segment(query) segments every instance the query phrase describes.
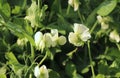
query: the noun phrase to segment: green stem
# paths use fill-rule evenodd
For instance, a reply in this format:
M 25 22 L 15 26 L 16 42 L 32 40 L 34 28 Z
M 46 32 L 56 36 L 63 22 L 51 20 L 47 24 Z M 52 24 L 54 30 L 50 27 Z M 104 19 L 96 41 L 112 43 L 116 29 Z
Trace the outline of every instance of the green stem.
M 30 71 L 34 64 L 36 65 L 35 61 L 40 57 L 42 56 L 39 56 L 35 58 L 32 63 L 29 67 L 25 73 L 24 77 L 26 77 L 29 71 Z M 27 65 L 26 64 L 26 66 L 27 66 Z
M 90 31 L 91 34 L 96 27 L 98 22 L 96 21 L 92 27 Z
M 117 42 L 116 44 L 120 52 L 120 46 Z
M 45 56 L 43 58 L 39 63 L 38 66 L 40 66 L 47 57 L 48 53 L 47 55 L 48 52 L 46 52 Z
M 109 47 L 107 46 L 105 50 L 104 54 L 107 54 Z
M 57 1 L 59 9 L 59 13 L 62 13 L 61 4 L 61 0 L 57 0 L 58 2 Z
M 66 15 L 68 15 L 70 10 L 70 5 L 68 5 Z
M 78 9 L 78 14 L 81 21 L 83 24 L 82 14 L 81 16 L 80 9 Z
M 34 49 L 31 43 L 31 56 L 32 60 L 33 60 L 35 56 Z
M 95 74 L 94 69 L 92 62 L 92 60 L 90 48 L 90 41 L 88 41 L 88 51 L 90 62 L 91 69 L 93 78 L 95 78 Z

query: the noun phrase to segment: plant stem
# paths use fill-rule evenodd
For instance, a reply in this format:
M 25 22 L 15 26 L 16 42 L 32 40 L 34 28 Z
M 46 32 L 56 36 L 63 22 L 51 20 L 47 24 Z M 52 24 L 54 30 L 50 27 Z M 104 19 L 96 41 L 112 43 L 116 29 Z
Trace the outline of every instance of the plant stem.
M 31 45 L 31 56 L 32 60 L 34 60 L 35 55 L 33 46 L 32 45 L 33 44 L 29 44 Z
M 120 46 L 117 42 L 116 44 L 120 52 Z
M 61 0 L 57 0 L 58 8 L 60 10 L 58 10 L 60 14 L 62 13 L 61 2 Z
M 40 66 L 47 57 L 48 52 L 46 50 L 46 53 L 42 60 L 39 62 L 38 66 Z
M 96 27 L 98 22 L 96 21 L 92 27 L 90 31 L 91 34 Z
M 83 23 L 82 15 L 81 14 L 79 8 L 78 10 L 78 14 L 81 21 Z
M 95 74 L 94 69 L 92 62 L 92 60 L 90 48 L 90 41 L 88 41 L 88 51 L 90 63 L 92 74 L 93 78 L 95 78 Z
M 70 10 L 70 5 L 68 5 L 66 15 L 68 15 Z

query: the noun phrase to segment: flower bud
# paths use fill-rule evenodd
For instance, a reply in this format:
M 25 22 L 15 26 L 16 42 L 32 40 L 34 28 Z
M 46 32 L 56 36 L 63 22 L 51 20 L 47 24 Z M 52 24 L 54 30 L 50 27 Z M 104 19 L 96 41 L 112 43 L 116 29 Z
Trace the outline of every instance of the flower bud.
M 114 31 L 110 32 L 110 36 L 109 34 L 110 39 L 112 42 L 116 42 L 119 43 L 120 41 L 120 37 L 116 30 L 112 30 Z
M 43 65 L 39 68 L 37 65 L 34 70 L 34 74 L 36 78 L 49 78 L 49 74 L 47 69 L 45 65 Z
M 34 74 L 36 78 L 39 78 L 40 76 L 40 71 L 39 66 L 36 66 L 34 70 Z
M 48 70 L 47 69 L 45 65 L 44 65 L 40 67 L 40 78 L 49 78 Z

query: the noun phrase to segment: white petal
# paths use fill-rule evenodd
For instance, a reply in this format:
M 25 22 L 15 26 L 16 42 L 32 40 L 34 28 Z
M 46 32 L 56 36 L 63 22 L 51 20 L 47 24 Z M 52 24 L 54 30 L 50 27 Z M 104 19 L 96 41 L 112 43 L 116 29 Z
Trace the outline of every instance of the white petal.
M 58 34 L 58 30 L 56 29 L 52 29 L 51 32 L 52 36 L 56 36 L 57 38 Z
M 35 77 L 39 78 L 40 74 L 40 70 L 38 66 L 36 66 L 34 70 L 34 73 Z
M 116 30 L 115 30 L 111 32 L 109 36 L 111 40 L 116 42 L 120 42 L 120 37 Z
M 74 2 L 74 0 L 68 0 L 68 4 L 72 6 L 73 6 Z
M 39 31 L 37 32 L 36 33 L 34 37 L 35 42 L 36 46 L 38 46 L 43 37 L 43 34 Z
M 105 29 L 104 30 L 109 28 L 109 24 L 107 24 L 103 22 L 101 22 L 101 29 Z
M 50 33 L 46 33 L 45 35 L 44 33 L 45 45 L 45 46 L 49 48 L 50 46 L 51 48 L 52 42 L 52 37 Z
M 97 17 L 98 22 L 100 23 L 104 20 L 103 19 L 99 14 Z
M 55 47 L 57 45 L 58 35 L 58 30 L 57 29 L 53 29 L 51 30 L 52 38 L 52 47 Z
M 44 65 L 40 67 L 40 78 L 49 78 L 48 70 L 47 69 L 45 65 Z
M 41 40 L 39 44 L 39 45 L 38 49 L 42 51 L 42 53 L 45 47 L 45 41 L 43 40 Z
M 70 43 L 74 44 L 75 43 L 78 41 L 76 34 L 75 34 L 72 32 L 70 32 L 68 38 Z
M 80 34 L 84 32 L 84 31 L 88 31 L 89 30 L 86 26 L 82 24 L 74 23 L 74 31 L 76 34 Z
M 79 1 L 78 0 L 74 0 L 74 11 L 77 11 L 79 7 Z
M 66 42 L 66 38 L 64 36 L 60 36 L 58 40 L 58 42 L 60 45 L 64 45 Z
M 91 36 L 89 32 L 88 31 L 83 33 L 82 32 L 81 36 L 80 36 L 82 41 L 86 41 L 91 38 Z

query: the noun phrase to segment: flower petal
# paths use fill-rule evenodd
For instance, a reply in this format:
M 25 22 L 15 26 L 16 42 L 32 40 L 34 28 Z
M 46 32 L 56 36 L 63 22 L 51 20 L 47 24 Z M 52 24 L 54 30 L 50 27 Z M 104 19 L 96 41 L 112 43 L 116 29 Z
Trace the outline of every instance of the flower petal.
M 40 68 L 40 78 L 49 78 L 48 70 L 47 69 L 45 65 L 42 65 Z
M 60 45 L 64 45 L 66 42 L 66 38 L 64 36 L 60 36 L 58 39 L 59 46 Z
M 70 43 L 74 44 L 74 43 L 78 41 L 76 34 L 75 34 L 72 32 L 70 32 L 68 38 Z
M 37 32 L 36 33 L 34 37 L 35 43 L 38 48 L 39 44 L 43 37 L 43 34 L 39 31 Z
M 47 48 L 51 47 L 52 43 L 52 37 L 50 33 L 45 33 L 47 34 L 44 34 L 45 46 L 45 47 L 49 47 Z
M 98 15 L 97 18 L 97 19 L 100 24 L 103 20 L 102 16 Z
M 86 41 L 91 38 L 91 36 L 89 32 L 87 31 L 83 32 L 81 35 L 81 39 L 82 41 Z
M 72 6 L 73 6 L 74 2 L 74 0 L 68 0 L 68 4 Z
M 109 28 L 109 24 L 107 24 L 103 22 L 101 22 L 101 29 L 105 29 L 104 30 Z
M 82 24 L 74 23 L 74 31 L 76 34 L 80 34 L 84 32 L 84 31 L 88 31 L 89 30 L 86 26 Z
M 56 29 L 51 29 L 51 33 L 53 37 L 54 36 L 58 37 L 58 30 Z
M 113 30 L 110 34 L 109 36 L 111 41 L 113 41 L 114 43 L 114 41 L 118 43 L 119 41 L 120 43 L 120 37 L 116 30 Z
M 34 73 L 35 77 L 39 78 L 40 74 L 40 71 L 39 66 L 36 66 L 34 70 Z
M 77 11 L 79 7 L 79 0 L 74 0 L 74 11 Z

